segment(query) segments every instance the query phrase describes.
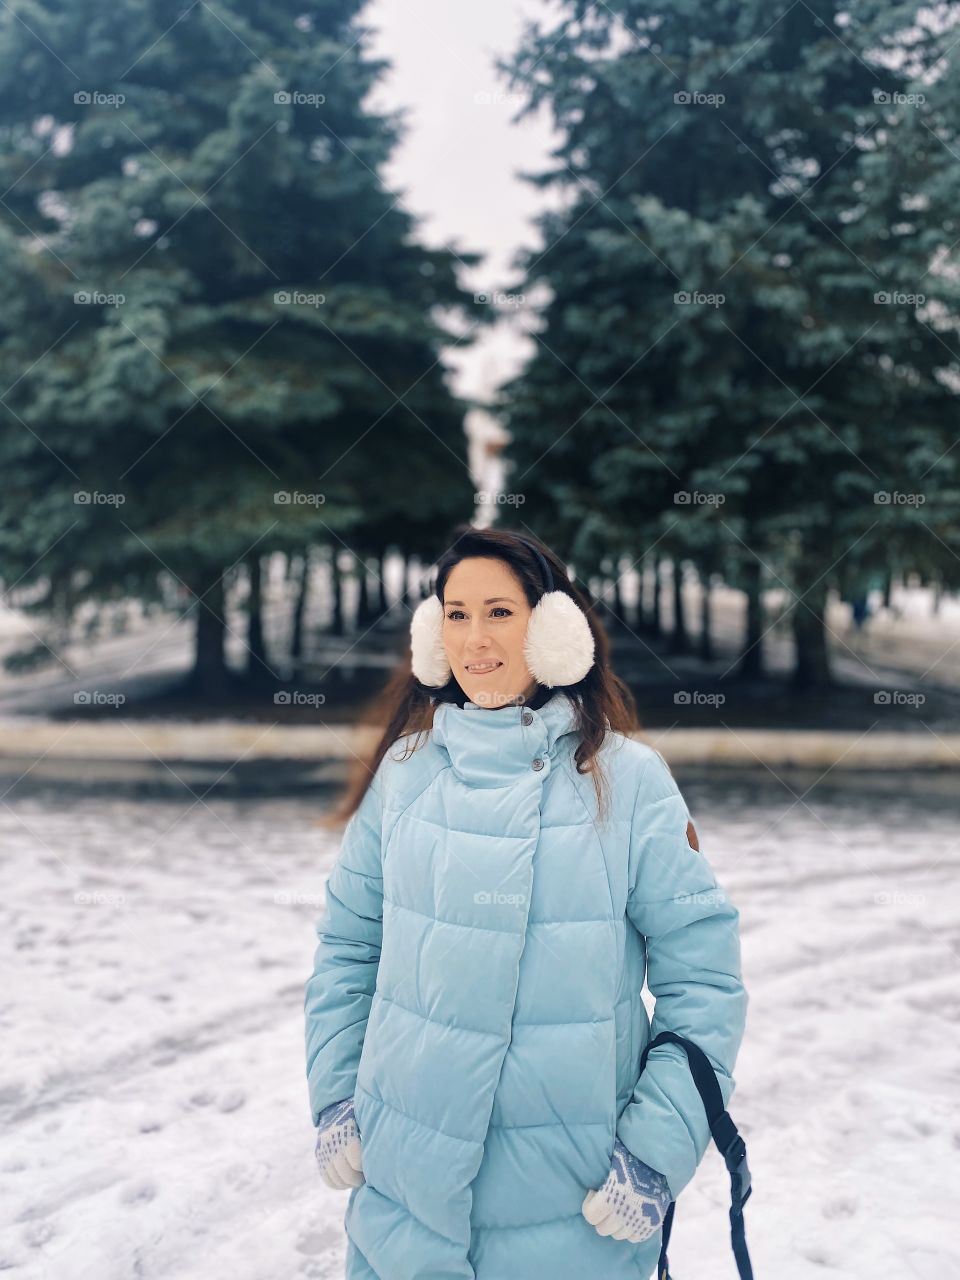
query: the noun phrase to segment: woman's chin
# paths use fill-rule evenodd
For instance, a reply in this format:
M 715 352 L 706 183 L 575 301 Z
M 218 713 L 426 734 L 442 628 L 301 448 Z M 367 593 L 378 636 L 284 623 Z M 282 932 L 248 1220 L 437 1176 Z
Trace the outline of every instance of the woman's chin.
M 471 687 L 466 690 L 468 699 L 481 707 L 488 709 L 496 709 L 517 702 L 520 695 L 503 687 L 499 688 L 489 683 L 476 681 L 471 683 Z

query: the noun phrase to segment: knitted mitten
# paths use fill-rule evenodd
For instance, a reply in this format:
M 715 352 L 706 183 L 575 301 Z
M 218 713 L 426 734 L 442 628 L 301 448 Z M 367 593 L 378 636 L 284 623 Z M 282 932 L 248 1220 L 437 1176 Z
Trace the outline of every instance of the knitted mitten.
M 329 1105 L 320 1112 L 315 1153 L 323 1179 L 334 1189 L 344 1189 L 361 1185 L 365 1180 L 362 1170 L 361 1145 L 354 1114 L 353 1097 Z
M 671 1198 L 669 1186 L 664 1176 L 633 1156 L 616 1138 L 609 1174 L 602 1187 L 588 1192 L 582 1204 L 582 1214 L 600 1234 L 639 1243 L 647 1239 L 660 1229 Z

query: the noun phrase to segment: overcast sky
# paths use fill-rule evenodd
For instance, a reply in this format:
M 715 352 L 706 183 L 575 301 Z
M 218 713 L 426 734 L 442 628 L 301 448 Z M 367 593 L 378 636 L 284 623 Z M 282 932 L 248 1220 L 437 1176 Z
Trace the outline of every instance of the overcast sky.
M 429 244 L 451 243 L 456 249 L 486 252 L 485 266 L 460 277 L 474 291 L 504 287 L 513 277 L 511 261 L 518 248 L 540 242 L 531 220 L 547 197 L 517 177 L 518 170 L 536 171 L 545 168 L 554 136 L 547 113 L 513 124 L 518 102 L 494 67 L 494 58 L 517 47 L 525 19 L 540 16 L 556 23 L 556 8 L 541 0 L 486 0 L 479 6 L 444 0 L 373 0 L 364 13 L 364 22 L 376 30 L 369 50 L 394 64 L 370 102 L 375 108 L 407 107 L 407 132 L 384 176 L 391 189 L 402 194 L 404 207 L 422 218 L 420 235 Z M 457 368 L 452 388 L 460 395 L 480 397 L 515 371 L 529 347 L 510 324 L 482 336 L 473 349 L 448 359 Z

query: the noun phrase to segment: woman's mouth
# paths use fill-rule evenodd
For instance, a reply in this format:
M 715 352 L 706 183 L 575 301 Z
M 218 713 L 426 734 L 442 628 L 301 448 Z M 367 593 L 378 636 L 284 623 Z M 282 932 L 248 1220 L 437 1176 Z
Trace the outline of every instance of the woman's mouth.
M 465 670 L 474 675 L 480 675 L 487 674 L 497 669 L 503 665 L 501 661 L 493 661 L 475 662 L 465 664 Z

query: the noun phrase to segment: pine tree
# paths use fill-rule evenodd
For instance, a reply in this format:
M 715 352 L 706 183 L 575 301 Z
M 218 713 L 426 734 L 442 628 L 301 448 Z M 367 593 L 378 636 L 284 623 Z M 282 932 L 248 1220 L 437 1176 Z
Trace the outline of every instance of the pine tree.
M 416 243 L 416 222 L 378 176 L 402 130 L 401 116 L 375 115 L 363 103 L 385 66 L 369 58 L 357 0 L 327 0 L 307 7 L 289 0 L 203 0 L 173 10 L 155 0 L 35 0 L 0 8 L 0 376 L 8 389 L 0 403 L 0 455 L 5 481 L 0 528 L 0 573 L 7 583 L 47 583 L 43 609 L 69 588 L 71 604 L 129 594 L 158 598 L 165 582 L 187 584 L 197 624 L 196 676 L 207 689 L 223 680 L 223 573 L 270 550 L 361 543 L 366 522 L 424 543 L 459 516 L 470 499 L 461 405 L 449 391 L 439 352 L 450 340 L 445 317 L 476 310 L 455 279 L 457 261 L 473 266 L 477 258 Z
M 916 7 L 866 3 L 849 12 L 816 0 L 774 14 L 762 5 L 694 0 L 665 7 L 638 0 L 593 6 L 569 0 L 555 29 L 532 25 L 505 72 L 528 96 L 526 111 L 546 102 L 562 135 L 553 166 L 535 180 L 567 197 L 540 220 L 543 247 L 524 262 L 523 293 L 547 292 L 536 356 L 504 395 L 512 461 L 529 486 L 525 518 L 550 522 L 573 552 L 614 544 L 637 557 L 652 544 L 696 560 L 708 546 L 736 585 L 748 586 L 761 570 L 769 585 L 791 589 L 797 683 L 805 686 L 830 680 L 823 609 L 842 568 L 857 576 L 888 564 L 935 564 L 955 583 L 958 563 L 950 547 L 959 450 L 954 450 L 957 360 L 956 211 L 960 204 L 956 5 L 934 17 Z

